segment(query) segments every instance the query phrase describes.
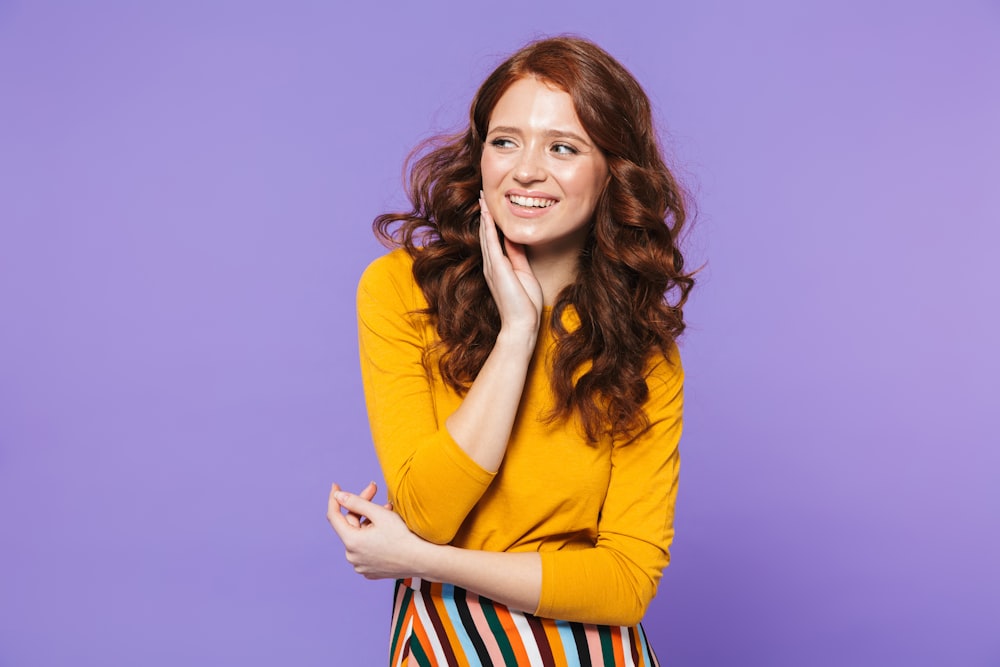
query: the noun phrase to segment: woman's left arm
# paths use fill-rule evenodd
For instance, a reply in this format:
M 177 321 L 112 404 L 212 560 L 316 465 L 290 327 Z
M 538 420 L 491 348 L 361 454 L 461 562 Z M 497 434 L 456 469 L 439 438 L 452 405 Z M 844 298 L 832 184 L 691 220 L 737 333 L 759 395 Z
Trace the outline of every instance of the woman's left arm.
M 682 429 L 684 373 L 675 347 L 653 367 L 647 377 L 649 397 L 645 405 L 650 426 L 630 442 L 614 445 L 611 458 L 611 477 L 598 522 L 598 533 L 595 547 L 591 549 L 546 551 L 542 553 L 543 584 L 537 615 L 611 625 L 632 625 L 640 621 L 656 593 L 664 569 L 669 563 L 669 550 L 674 534 L 674 510 L 678 485 L 680 457 L 678 447 Z M 593 600 L 601 600 L 602 604 L 596 608 Z

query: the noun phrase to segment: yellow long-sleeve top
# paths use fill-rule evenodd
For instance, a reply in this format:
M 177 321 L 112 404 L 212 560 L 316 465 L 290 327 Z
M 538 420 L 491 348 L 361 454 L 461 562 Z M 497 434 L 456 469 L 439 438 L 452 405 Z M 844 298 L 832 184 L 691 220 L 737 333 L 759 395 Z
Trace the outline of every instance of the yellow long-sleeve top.
M 546 311 L 506 453 L 496 474 L 479 467 L 455 442 L 444 427 L 446 418 L 460 406 L 462 398 L 442 381 L 434 364 L 424 367 L 424 353 L 437 337 L 430 318 L 418 312 L 428 305 L 412 275 L 412 259 L 404 250 L 396 250 L 374 261 L 364 272 L 358 290 L 359 341 L 363 382 L 374 444 L 394 507 L 414 533 L 432 542 L 479 550 L 516 552 L 538 551 L 542 562 L 541 594 L 536 616 L 609 625 L 632 625 L 640 621 L 669 560 L 679 463 L 677 447 L 681 432 L 683 374 L 676 351 L 648 362 L 648 428 L 628 442 L 587 442 L 577 418 L 550 423 L 542 419 L 554 403 L 547 370 L 554 343 Z M 564 315 L 569 326 L 574 315 Z

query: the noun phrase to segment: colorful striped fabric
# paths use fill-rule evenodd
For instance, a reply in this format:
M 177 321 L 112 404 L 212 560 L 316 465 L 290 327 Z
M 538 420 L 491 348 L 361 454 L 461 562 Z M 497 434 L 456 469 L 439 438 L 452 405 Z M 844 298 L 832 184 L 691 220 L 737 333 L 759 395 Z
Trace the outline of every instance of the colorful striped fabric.
M 632 627 L 596 625 L 547 619 L 516 611 L 452 585 L 427 582 L 416 578 L 396 581 L 391 633 L 390 666 L 395 667 L 406 665 L 464 667 L 496 666 L 589 667 L 607 666 L 658 667 L 658 663 L 640 624 Z

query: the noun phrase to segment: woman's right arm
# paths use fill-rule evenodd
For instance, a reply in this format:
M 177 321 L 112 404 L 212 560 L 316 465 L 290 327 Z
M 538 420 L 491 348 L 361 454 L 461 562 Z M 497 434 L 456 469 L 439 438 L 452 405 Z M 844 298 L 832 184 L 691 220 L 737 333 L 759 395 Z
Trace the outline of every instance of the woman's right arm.
M 398 252 L 376 261 L 363 275 L 358 292 L 359 338 L 363 381 L 374 443 L 395 509 L 415 533 L 433 543 L 449 543 L 468 513 L 488 487 L 505 454 L 537 336 L 541 313 L 542 295 L 521 247 L 509 243 L 505 257 L 494 225 L 486 211 L 480 233 L 484 254 L 484 273 L 501 315 L 502 328 L 492 351 L 459 407 L 441 425 L 437 422 L 434 396 L 423 357 L 426 344 L 421 317 L 414 312 L 423 306 L 409 263 Z

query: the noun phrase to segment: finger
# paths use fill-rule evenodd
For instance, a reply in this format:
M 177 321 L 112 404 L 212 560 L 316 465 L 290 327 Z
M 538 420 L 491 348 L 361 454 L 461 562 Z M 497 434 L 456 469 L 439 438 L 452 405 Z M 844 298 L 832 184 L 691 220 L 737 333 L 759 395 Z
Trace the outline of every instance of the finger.
M 480 220 L 479 237 L 484 266 L 484 273 L 488 276 L 491 274 L 492 268 L 490 249 L 490 239 L 488 233 L 490 228 L 494 226 L 493 222 L 484 199 L 481 196 L 479 200 L 480 206 Z
M 352 527 L 347 518 L 341 511 L 342 506 L 336 497 L 343 492 L 335 482 L 332 486 L 328 501 L 328 508 L 327 517 L 329 522 L 342 541 L 348 534 Z
M 365 526 L 373 525 L 370 520 L 366 517 L 362 517 L 361 521 L 360 523 L 362 527 L 367 527 Z M 389 511 L 393 511 L 394 507 L 393 503 L 390 501 L 381 506 L 385 509 Z
M 484 270 L 487 276 L 491 275 L 501 266 L 505 259 L 503 249 L 500 241 L 497 227 L 487 208 L 481 219 L 481 241 L 484 263 Z M 485 201 L 481 200 L 481 205 L 485 207 Z
M 492 223 L 496 223 L 494 218 L 485 197 L 484 191 L 480 190 L 479 202 L 480 202 L 481 215 L 485 216 Z
M 506 254 L 514 270 L 523 272 L 532 273 L 532 270 L 526 254 L 525 247 L 521 244 L 512 242 L 505 238 L 504 241 L 504 246 L 506 250 Z
M 340 504 L 336 502 L 334 494 L 342 489 L 340 487 L 336 482 L 332 483 L 330 494 L 328 498 L 328 518 L 331 513 L 335 510 L 339 513 Z
M 336 501 L 340 506 L 357 515 L 366 517 L 373 522 L 377 521 L 380 517 L 384 517 L 387 510 L 379 505 L 360 497 L 360 496 L 342 491 L 337 491 L 333 494 Z
M 495 221 L 482 194 L 479 199 L 481 218 L 481 232 L 484 239 L 488 242 L 492 240 L 496 235 L 496 228 Z
M 358 495 L 366 500 L 371 500 L 375 495 L 377 491 L 377 486 L 375 482 L 371 481 Z
M 328 518 L 331 522 L 343 520 L 349 525 L 355 527 L 360 527 L 361 523 L 361 516 L 356 513 L 348 511 L 345 515 L 342 511 L 342 506 L 337 500 L 335 494 L 342 491 L 338 484 L 333 482 L 328 503 Z M 366 500 L 370 500 L 377 493 L 377 485 L 372 480 L 358 496 Z
M 377 484 L 372 480 L 358 495 L 366 500 L 371 500 L 375 495 L 377 491 Z M 353 513 L 349 513 L 345 516 L 350 524 L 355 527 L 361 527 L 364 522 L 364 518 Z

